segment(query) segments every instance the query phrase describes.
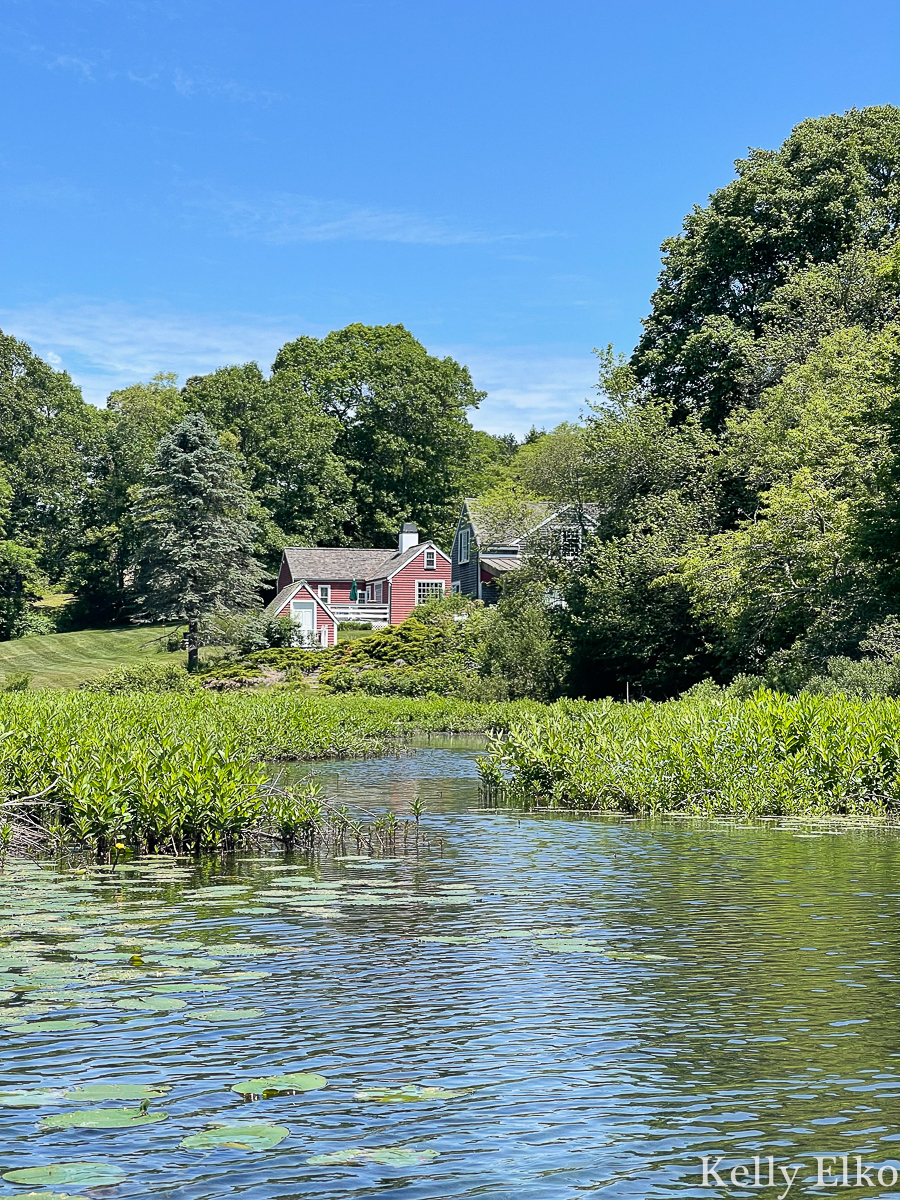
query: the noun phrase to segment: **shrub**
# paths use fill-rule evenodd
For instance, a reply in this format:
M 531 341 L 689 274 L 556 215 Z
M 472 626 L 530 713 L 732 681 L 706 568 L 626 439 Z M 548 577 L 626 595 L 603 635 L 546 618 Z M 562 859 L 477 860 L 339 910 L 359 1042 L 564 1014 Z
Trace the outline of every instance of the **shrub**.
M 82 684 L 81 690 L 98 693 L 111 694 L 137 692 L 151 692 L 155 693 L 170 692 L 190 693 L 199 690 L 201 684 L 178 663 L 149 660 L 145 662 L 123 665 L 112 669 Z
M 0 683 L 0 692 L 7 693 L 25 691 L 29 689 L 32 676 L 26 672 L 12 672 L 4 675 L 3 679 Z

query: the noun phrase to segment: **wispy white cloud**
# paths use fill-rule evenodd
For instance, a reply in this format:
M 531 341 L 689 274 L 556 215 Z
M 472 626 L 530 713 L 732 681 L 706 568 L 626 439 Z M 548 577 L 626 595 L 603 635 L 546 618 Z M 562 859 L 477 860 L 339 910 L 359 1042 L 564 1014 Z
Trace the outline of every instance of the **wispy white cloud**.
M 463 229 L 443 219 L 427 217 L 412 212 L 352 204 L 338 200 L 323 200 L 287 193 L 273 193 L 247 197 L 231 195 L 203 188 L 186 195 L 185 206 L 189 211 L 202 212 L 205 220 L 216 219 L 231 236 L 250 238 L 277 244 L 337 241 L 365 241 L 441 245 L 483 244 L 516 241 L 557 236 L 550 232 L 500 233 Z
M 489 394 L 472 418 L 474 426 L 496 434 L 512 432 L 521 437 L 533 427 L 551 429 L 563 421 L 577 420 L 586 403 L 596 399 L 597 363 L 592 353 L 574 354 L 569 350 L 530 345 L 487 348 L 468 345 L 453 345 L 432 349 L 433 353 L 448 354 L 469 366 L 475 385 Z
M 266 371 L 281 344 L 302 334 L 322 336 L 328 329 L 297 317 L 263 317 L 256 314 L 192 314 L 152 311 L 124 304 L 74 298 L 63 298 L 44 303 L 0 310 L 0 329 L 28 342 L 36 352 L 59 369 L 67 370 L 89 400 L 102 405 L 110 391 L 150 378 L 159 371 L 175 371 L 181 380 L 230 364 L 257 360 Z M 497 434 L 512 432 L 522 437 L 532 426 L 551 428 L 564 420 L 576 420 L 585 403 L 596 395 L 592 390 L 597 378 L 597 362 L 590 353 L 574 354 L 569 349 L 529 345 L 487 348 L 469 344 L 428 345 L 432 353 L 452 356 L 470 368 L 476 387 L 489 393 L 479 409 L 471 415 L 475 426 Z
M 320 329 L 286 319 L 270 319 L 244 313 L 221 316 L 142 311 L 133 306 L 71 298 L 0 311 L 0 329 L 28 342 L 37 353 L 69 372 L 88 400 L 101 405 L 111 390 L 149 379 L 159 371 L 175 371 L 182 380 L 193 374 L 204 373 L 224 365 L 257 360 L 266 371 L 280 345 L 301 333 L 323 333 Z

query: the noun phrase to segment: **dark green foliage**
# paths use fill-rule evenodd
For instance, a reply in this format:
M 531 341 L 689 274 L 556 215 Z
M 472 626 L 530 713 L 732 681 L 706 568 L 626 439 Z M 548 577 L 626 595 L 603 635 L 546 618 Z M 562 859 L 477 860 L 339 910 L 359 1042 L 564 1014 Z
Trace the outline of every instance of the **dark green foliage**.
M 767 330 L 777 338 L 780 319 L 792 300 L 780 287 L 798 288 L 797 274 L 820 264 L 836 263 L 845 252 L 885 251 L 897 237 L 900 200 L 900 108 L 881 106 L 803 121 L 777 151 L 753 150 L 736 164 L 738 178 L 714 193 L 706 207 L 696 206 L 685 219 L 682 234 L 663 243 L 664 264 L 645 329 L 632 361 L 638 376 L 651 394 L 673 400 L 679 412 L 700 414 L 708 425 L 719 428 L 728 414 L 774 380 L 758 362 L 755 343 Z M 858 301 L 849 304 L 847 325 L 858 319 Z M 817 314 L 815 304 L 808 311 L 814 329 Z M 825 324 L 818 336 L 837 326 Z
M 354 512 L 344 528 L 351 544 L 379 546 L 392 545 L 401 522 L 411 520 L 437 541 L 445 542 L 458 514 L 459 503 L 473 477 L 483 474 L 482 440 L 468 423 L 467 410 L 478 405 L 484 396 L 474 388 L 468 370 L 449 358 L 436 359 L 402 326 L 365 326 L 357 323 L 319 339 L 304 336 L 282 347 L 273 364 L 273 386 L 285 388 L 289 395 L 304 398 L 339 423 L 340 433 L 335 447 L 352 482 Z
M 188 624 L 188 659 L 190 668 L 197 666 L 201 617 L 218 607 L 249 608 L 255 603 L 256 589 L 265 577 L 253 556 L 253 527 L 247 516 L 252 503 L 238 456 L 223 448 L 206 419 L 192 413 L 160 441 L 154 462 L 147 472 L 147 481 L 138 498 L 137 519 L 140 532 L 139 572 L 135 590 L 138 610 L 145 620 L 185 620 Z
M 95 693 L 110 694 L 137 692 L 176 692 L 189 693 L 197 690 L 200 685 L 180 664 L 170 662 L 151 660 L 114 668 L 82 684 L 81 690 Z
M 28 672 L 11 672 L 5 674 L 0 682 L 0 692 L 6 693 L 15 692 L 26 691 L 30 688 L 31 676 Z
M 209 375 L 189 378 L 182 393 L 183 401 L 193 411 L 202 413 L 214 428 L 231 432 L 246 462 L 254 495 L 270 521 L 258 518 L 268 565 L 277 566 L 285 541 L 294 544 L 344 544 L 344 523 L 352 518 L 351 482 L 334 446 L 341 433 L 340 422 L 323 411 L 316 398 L 287 370 L 266 381 L 256 363 L 223 368 Z
M 23 636 L 30 631 L 29 624 L 33 620 L 34 612 L 31 606 L 41 596 L 47 581 L 39 565 L 39 552 L 12 541 L 0 541 L 0 640 Z

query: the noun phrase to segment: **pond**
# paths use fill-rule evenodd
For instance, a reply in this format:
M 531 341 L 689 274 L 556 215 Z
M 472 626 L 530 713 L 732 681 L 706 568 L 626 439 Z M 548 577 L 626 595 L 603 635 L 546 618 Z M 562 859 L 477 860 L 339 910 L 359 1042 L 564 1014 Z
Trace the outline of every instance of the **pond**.
M 260 853 L 217 864 L 147 858 L 116 870 L 75 872 L 16 862 L 1 877 L 0 1009 L 5 1030 L 0 1081 L 1 1173 L 55 1164 L 92 1163 L 86 1174 L 19 1175 L 0 1185 L 0 1197 L 45 1189 L 98 1197 L 253 1198 L 486 1197 L 490 1200 L 745 1195 L 748 1176 L 722 1174 L 761 1155 L 760 1195 L 780 1196 L 787 1186 L 778 1171 L 801 1164 L 788 1195 L 809 1195 L 819 1155 L 849 1155 L 849 1174 L 900 1155 L 900 870 L 900 839 L 887 831 L 522 814 L 479 807 L 474 742 L 437 740 L 397 758 L 325 764 L 316 770 L 325 791 L 349 805 L 406 815 L 415 796 L 426 801 L 425 823 L 445 844 L 399 861 L 307 861 Z M 899 1195 L 884 1175 L 854 1195 Z M 724 1184 L 700 1173 L 704 1154 Z M 298 1073 L 307 1078 L 265 1085 L 266 1078 Z

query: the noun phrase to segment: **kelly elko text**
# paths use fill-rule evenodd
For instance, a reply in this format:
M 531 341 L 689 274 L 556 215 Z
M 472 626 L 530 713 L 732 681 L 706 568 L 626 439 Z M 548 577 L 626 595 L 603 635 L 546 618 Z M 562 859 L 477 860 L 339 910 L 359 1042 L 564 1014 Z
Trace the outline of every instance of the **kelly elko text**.
M 724 1157 L 702 1156 L 702 1186 L 711 1188 L 728 1186 L 763 1189 L 779 1188 L 777 1200 L 786 1200 L 796 1183 L 804 1183 L 808 1180 L 804 1167 L 809 1168 L 809 1185 L 813 1185 L 811 1172 L 815 1171 L 815 1187 L 885 1188 L 894 1186 L 900 1178 L 900 1162 L 888 1162 L 881 1164 L 866 1163 L 860 1155 L 814 1156 L 815 1168 L 810 1164 L 790 1160 L 783 1165 L 776 1162 L 776 1157 L 755 1155 L 753 1159 L 729 1164 Z

